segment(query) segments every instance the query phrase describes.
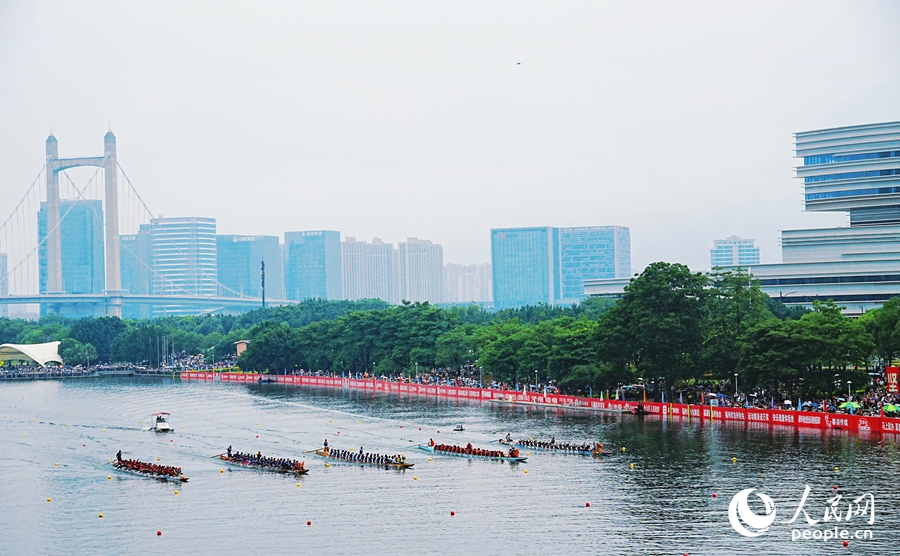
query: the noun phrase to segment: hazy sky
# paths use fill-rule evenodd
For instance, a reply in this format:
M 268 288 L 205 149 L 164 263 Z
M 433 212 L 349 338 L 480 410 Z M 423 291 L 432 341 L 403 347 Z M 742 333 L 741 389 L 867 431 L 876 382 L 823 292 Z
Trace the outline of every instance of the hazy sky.
M 793 131 L 900 119 L 900 1 L 598 2 L 318 2 L 2 2 L 0 6 L 0 218 L 5 219 L 42 167 L 46 137 L 52 127 L 63 157 L 101 155 L 103 135 L 110 126 L 118 137 L 119 161 L 154 213 L 170 216 L 215 216 L 220 233 L 281 235 L 284 231 L 330 229 L 365 240 L 377 236 L 394 243 L 412 235 L 444 244 L 445 262 L 488 262 L 490 227 L 620 225 L 631 227 L 633 268 L 658 260 L 680 261 L 698 269 L 708 268 L 711 240 L 733 234 L 757 239 L 764 262 L 779 262 L 778 230 L 846 224 L 844 214 L 802 213 L 802 185 L 793 175 Z

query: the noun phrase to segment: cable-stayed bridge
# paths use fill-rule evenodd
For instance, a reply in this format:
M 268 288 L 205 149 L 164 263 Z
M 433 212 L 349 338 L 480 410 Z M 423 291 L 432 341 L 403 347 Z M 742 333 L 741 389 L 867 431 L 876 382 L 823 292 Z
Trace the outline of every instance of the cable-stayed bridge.
M 102 156 L 59 158 L 59 141 L 51 134 L 46 141 L 46 163 L 19 202 L 0 226 L 0 309 L 5 315 L 9 305 L 40 305 L 42 313 L 123 316 L 123 307 L 136 306 L 150 309 L 153 315 L 248 311 L 263 305 L 262 297 L 247 296 L 218 282 L 215 267 L 197 263 L 196 256 L 174 243 L 168 246 L 168 272 L 156 267 L 146 254 L 133 253 L 126 243 L 120 242 L 120 234 L 134 234 L 148 227 L 155 217 L 117 161 L 116 136 L 110 131 L 104 137 Z M 147 280 L 144 288 L 122 287 L 122 250 L 132 264 L 141 265 Z M 63 232 L 79 218 L 78 211 L 92 211 L 96 229 L 77 229 L 75 235 L 87 240 L 75 245 Z M 81 262 L 87 273 L 64 272 L 64 260 Z M 93 173 L 79 185 L 73 177 L 78 168 L 94 168 Z M 292 302 L 277 299 L 264 301 L 266 305 L 284 305 Z M 102 242 L 103 252 L 93 252 Z M 172 264 L 180 269 L 173 274 Z M 218 293 L 211 296 L 210 286 Z

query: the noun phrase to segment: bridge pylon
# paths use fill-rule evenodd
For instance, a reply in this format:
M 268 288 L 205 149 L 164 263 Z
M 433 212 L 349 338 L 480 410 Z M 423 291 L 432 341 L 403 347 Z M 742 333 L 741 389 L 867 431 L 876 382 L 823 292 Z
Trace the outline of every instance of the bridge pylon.
M 47 218 L 47 294 L 59 294 L 63 292 L 60 220 L 59 172 L 70 168 L 87 166 L 100 167 L 104 169 L 105 210 L 105 289 L 108 294 L 121 295 L 121 282 L 120 267 L 116 137 L 110 130 L 104 137 L 104 155 L 99 157 L 59 158 L 58 141 L 52 134 L 46 140 Z M 121 317 L 121 300 L 107 304 L 107 315 Z

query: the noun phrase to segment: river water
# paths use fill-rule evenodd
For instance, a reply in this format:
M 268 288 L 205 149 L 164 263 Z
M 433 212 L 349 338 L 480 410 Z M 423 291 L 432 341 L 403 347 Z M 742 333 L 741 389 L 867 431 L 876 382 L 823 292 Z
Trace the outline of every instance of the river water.
M 486 403 L 376 396 L 371 393 L 273 385 L 240 385 L 160 379 L 121 378 L 1 383 L 0 391 L 0 554 L 311 554 L 363 554 L 374 551 L 400 555 L 486 553 L 521 554 L 886 554 L 898 544 L 898 439 L 872 435 L 688 422 L 668 422 L 649 417 L 501 406 Z M 429 440 L 485 447 L 508 432 L 519 436 L 577 441 L 601 440 L 613 455 L 601 459 L 531 451 L 527 463 L 518 465 L 431 455 L 415 447 Z M 754 487 L 774 501 L 777 519 L 761 536 L 739 536 L 728 520 L 729 503 L 738 491 Z M 237 450 L 305 459 L 311 473 L 300 478 L 227 467 L 211 457 L 231 444 Z M 302 452 L 319 447 L 326 437 L 332 447 L 404 454 L 416 466 L 404 472 L 345 464 L 330 464 Z M 108 462 L 120 448 L 125 457 L 181 466 L 191 481 L 181 486 L 112 471 Z M 858 496 L 871 493 L 875 509 L 874 525 L 864 515 L 807 526 L 803 514 L 789 525 L 808 484 L 811 490 L 803 507 L 812 519 L 822 520 L 837 485 L 842 518 Z M 873 539 L 863 540 L 792 540 L 792 529 L 831 530 L 871 530 Z M 145 431 L 151 411 L 170 411 L 175 432 L 167 435 Z M 748 507 L 759 516 L 767 511 L 754 493 Z M 464 424 L 466 432 L 451 432 L 456 423 Z

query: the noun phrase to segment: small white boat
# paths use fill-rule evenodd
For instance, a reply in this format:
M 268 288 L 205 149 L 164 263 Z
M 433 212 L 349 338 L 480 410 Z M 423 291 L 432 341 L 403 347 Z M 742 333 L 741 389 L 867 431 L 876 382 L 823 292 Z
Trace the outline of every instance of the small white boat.
M 170 414 L 166 412 L 157 412 L 151 414 L 151 425 L 149 430 L 152 430 L 156 432 L 174 432 L 168 421 L 169 416 Z
M 454 427 L 453 431 L 457 432 L 461 432 L 465 430 L 462 424 L 458 424 Z

